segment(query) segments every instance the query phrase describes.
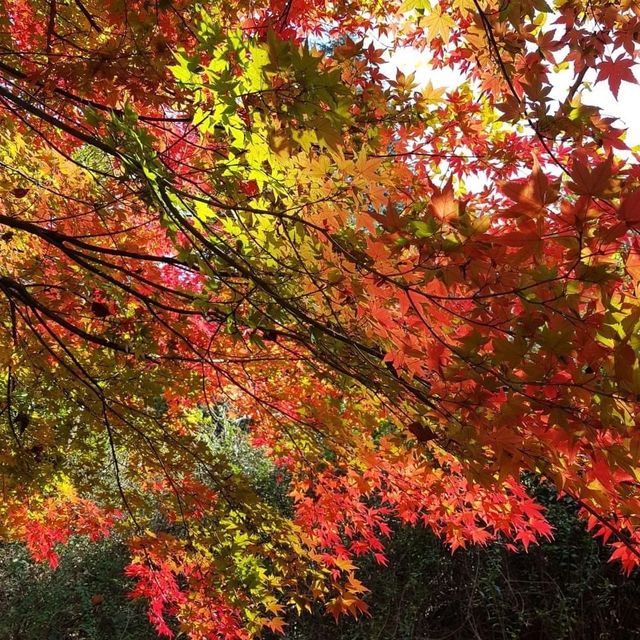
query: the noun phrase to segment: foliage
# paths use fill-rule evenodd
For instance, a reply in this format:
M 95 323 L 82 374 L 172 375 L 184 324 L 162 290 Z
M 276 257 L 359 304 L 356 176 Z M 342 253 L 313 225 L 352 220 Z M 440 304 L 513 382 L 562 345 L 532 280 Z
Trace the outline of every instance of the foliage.
M 111 640 L 116 637 L 131 640 L 151 640 L 157 636 L 144 614 L 144 604 L 140 601 L 134 602 L 126 595 L 133 585 L 123 574 L 128 555 L 125 544 L 111 540 L 92 544 L 80 538 L 75 538 L 65 546 L 59 567 L 53 571 L 48 565 L 34 563 L 23 548 L 16 544 L 4 545 L 0 551 L 0 604 L 3 613 L 0 622 L 0 639 L 5 640 L 68 640 L 72 638 L 87 640 Z
M 548 518 L 555 530 L 555 538 L 519 555 L 507 552 L 499 545 L 458 550 L 454 555 L 429 531 L 421 527 L 397 529 L 387 548 L 389 566 L 384 567 L 364 558 L 358 574 L 371 590 L 365 595 L 371 613 L 360 621 L 342 617 L 336 624 L 319 611 L 290 619 L 285 636 L 291 640 L 315 640 L 329 635 L 337 640 L 367 640 L 381 637 L 397 640 L 443 637 L 466 639 L 476 634 L 484 639 L 547 638 L 551 640 L 634 637 L 638 634 L 637 608 L 638 576 L 626 581 L 615 566 L 605 566 L 606 550 L 591 538 L 576 514 L 577 508 L 568 497 L 556 503 L 556 494 L 543 484 L 535 489 L 536 497 L 549 509 Z M 131 585 L 121 574 L 128 560 L 127 547 L 119 542 L 86 543 L 77 538 L 64 548 L 58 570 L 30 562 L 24 550 L 13 544 L 0 549 L 1 606 L 3 613 L 0 636 L 4 640 L 39 640 L 43 638 L 131 639 L 150 640 L 156 635 L 146 620 L 142 604 L 125 597 Z M 237 447 L 240 440 L 227 433 L 225 440 Z
M 253 637 L 264 630 L 283 631 L 287 611 L 306 611 L 319 603 L 334 616 L 366 612 L 366 587 L 356 576 L 356 565 L 368 556 L 383 565 L 392 523 L 423 525 L 453 549 L 499 542 L 514 552 L 552 536 L 552 527 L 520 481 L 522 471 L 538 473 L 578 503 L 587 525 L 631 574 L 640 559 L 640 498 L 638 240 L 640 177 L 636 155 L 613 120 L 585 101 L 592 76 L 617 96 L 623 83 L 634 82 L 640 14 L 635 1 L 450 0 L 191 2 L 3 0 L 0 15 L 0 221 L 4 260 L 0 272 L 0 364 L 3 379 L 0 530 L 5 539 L 25 541 L 35 558 L 57 564 L 60 545 L 80 534 L 99 541 L 116 529 L 128 542 L 133 595 L 148 599 L 148 616 L 159 633 L 171 636 L 174 622 L 192 639 Z M 246 419 L 253 444 L 262 448 L 291 488 L 286 500 L 267 501 L 237 456 L 212 448 L 201 432 L 202 416 L 232 406 L 231 420 Z M 457 89 L 417 88 L 412 74 L 385 75 L 384 56 L 406 46 L 462 76 Z M 565 96 L 551 97 L 560 73 L 571 78 Z
M 553 493 L 549 496 L 538 496 L 550 509 L 548 517 L 556 532 L 554 540 L 544 542 L 527 553 L 512 554 L 497 545 L 474 547 L 451 554 L 430 531 L 420 528 L 405 528 L 397 532 L 388 547 L 389 567 L 383 567 L 366 561 L 359 575 L 371 590 L 366 597 L 371 615 L 361 620 L 342 619 L 335 626 L 319 612 L 291 621 L 286 637 L 292 640 L 312 640 L 329 636 L 341 640 L 368 640 L 372 638 L 387 638 L 397 640 L 415 640 L 447 637 L 461 640 L 473 637 L 502 640 L 528 638 L 558 640 L 635 638 L 638 634 L 637 599 L 638 579 L 626 580 L 612 567 L 603 565 L 606 554 L 601 545 L 592 539 L 575 515 L 576 509 L 569 499 L 556 503 Z

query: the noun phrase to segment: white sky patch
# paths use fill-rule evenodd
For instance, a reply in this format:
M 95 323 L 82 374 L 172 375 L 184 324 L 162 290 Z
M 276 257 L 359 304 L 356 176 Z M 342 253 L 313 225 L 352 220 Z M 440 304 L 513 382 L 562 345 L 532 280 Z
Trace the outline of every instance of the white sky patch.
M 582 90 L 582 103 L 600 107 L 603 115 L 615 117 L 619 119 L 616 125 L 627 129 L 626 136 L 626 142 L 631 147 L 640 145 L 640 86 L 636 84 L 622 83 L 617 100 L 613 96 L 605 82 L 594 84 L 592 90 Z M 596 77 L 596 72 L 592 71 L 586 74 L 586 80 L 594 82 Z M 634 73 L 640 78 L 640 70 Z
M 582 102 L 586 105 L 598 106 L 604 116 L 614 117 L 618 119 L 615 125 L 626 129 L 626 142 L 631 148 L 640 145 L 640 85 L 623 82 L 617 99 L 613 96 L 606 82 L 595 83 L 597 72 L 591 69 L 585 76 L 586 86 L 581 90 Z M 465 81 L 464 75 L 450 69 L 432 69 L 427 53 L 409 47 L 405 47 L 394 51 L 382 70 L 387 76 L 394 77 L 397 69 L 406 74 L 415 73 L 417 89 L 422 89 L 430 82 L 435 87 L 444 88 L 448 91 L 453 90 Z M 555 74 L 551 97 L 560 102 L 564 100 L 573 81 L 573 74 L 569 71 Z M 640 66 L 635 75 L 640 81 Z
M 385 52 L 386 63 L 381 66 L 381 70 L 388 78 L 394 78 L 398 70 L 406 75 L 415 74 L 416 91 L 424 90 L 429 84 L 436 89 L 443 89 L 447 92 L 453 91 L 467 80 L 466 75 L 450 68 L 434 69 L 431 63 L 428 50 L 421 50 L 411 47 L 395 47 L 392 40 L 375 32 L 370 32 L 365 40 L 365 46 L 371 43 Z M 595 82 L 598 72 L 591 68 L 586 74 L 579 92 L 583 105 L 599 106 L 602 116 L 616 118 L 615 126 L 626 131 L 625 142 L 632 149 L 636 146 L 636 151 L 640 151 L 640 85 L 622 82 L 617 99 L 611 93 L 607 82 Z M 551 115 L 566 98 L 574 79 L 574 73 L 570 69 L 553 74 L 551 96 L 553 101 L 548 108 Z M 478 193 L 492 186 L 492 182 L 486 174 L 479 172 L 464 178 L 464 190 L 469 193 Z M 563 51 L 555 52 L 555 58 L 559 63 L 563 58 Z M 631 154 L 617 151 L 617 156 L 630 158 Z M 633 72 L 640 81 L 640 66 Z M 529 125 L 523 124 L 527 130 Z

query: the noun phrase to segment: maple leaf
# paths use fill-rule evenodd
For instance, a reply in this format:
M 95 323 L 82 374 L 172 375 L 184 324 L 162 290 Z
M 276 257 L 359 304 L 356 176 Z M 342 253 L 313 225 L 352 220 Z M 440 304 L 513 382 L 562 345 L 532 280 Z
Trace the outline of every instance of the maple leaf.
M 537 159 L 534 158 L 533 169 L 530 177 L 526 180 L 520 180 L 502 183 L 501 188 L 505 195 L 518 204 L 508 210 L 518 215 L 523 214 L 535 215 L 543 213 L 548 205 L 557 198 L 557 189 L 548 179 L 542 170 Z
M 636 80 L 631 68 L 635 65 L 635 62 L 627 57 L 623 52 L 615 60 L 610 56 L 605 57 L 598 67 L 598 72 L 597 81 L 601 81 L 606 80 L 613 95 L 617 98 L 622 81 L 635 84 Z
M 452 5 L 455 9 L 459 10 L 464 17 L 474 12 L 476 8 L 473 0 L 453 0 Z
M 280 617 L 274 617 L 264 624 L 272 631 L 283 635 L 286 627 L 286 623 L 284 619 Z
M 452 180 L 449 180 L 445 186 L 441 189 L 432 184 L 434 191 L 429 203 L 429 208 L 437 219 L 444 221 L 448 221 L 457 217 L 459 212 L 459 204 L 454 196 Z
M 443 13 L 438 6 L 423 17 L 419 21 L 420 26 L 426 28 L 428 33 L 428 37 L 432 39 L 437 37 L 444 41 L 448 39 L 451 30 L 455 25 L 455 23 L 451 17 L 447 13 Z
M 577 193 L 583 195 L 608 197 L 616 191 L 618 184 L 613 176 L 614 164 L 611 153 L 606 159 L 592 166 L 582 159 L 578 158 L 574 161 L 570 175 L 573 180 L 568 185 Z
M 618 209 L 618 216 L 625 222 L 628 227 L 632 227 L 634 228 L 640 225 L 640 189 L 638 189 L 624 197 Z
M 436 87 L 433 85 L 431 80 L 429 80 L 426 85 L 424 85 L 420 91 L 419 100 L 423 100 L 428 103 L 432 103 L 436 104 L 441 102 L 444 96 L 446 89 L 443 87 Z

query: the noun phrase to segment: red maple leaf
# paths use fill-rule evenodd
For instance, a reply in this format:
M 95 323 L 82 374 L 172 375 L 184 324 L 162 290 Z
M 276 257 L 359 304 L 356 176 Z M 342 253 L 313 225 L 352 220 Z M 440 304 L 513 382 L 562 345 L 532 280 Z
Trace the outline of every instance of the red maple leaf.
M 634 64 L 633 60 L 625 59 L 625 54 L 620 54 L 615 60 L 609 56 L 604 59 L 598 66 L 599 71 L 597 81 L 607 80 L 611 91 L 617 99 L 622 80 L 631 83 L 636 83 L 635 77 L 631 70 Z

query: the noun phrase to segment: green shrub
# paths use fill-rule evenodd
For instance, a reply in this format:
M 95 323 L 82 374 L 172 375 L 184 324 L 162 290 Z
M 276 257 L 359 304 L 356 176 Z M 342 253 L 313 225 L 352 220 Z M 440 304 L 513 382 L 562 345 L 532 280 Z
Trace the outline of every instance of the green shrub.
M 132 602 L 127 596 L 132 584 L 125 578 L 123 571 L 128 559 L 126 547 L 116 540 L 104 540 L 96 543 L 80 538 L 74 538 L 61 550 L 59 567 L 53 571 L 46 565 L 32 562 L 24 548 L 16 544 L 3 545 L 0 549 L 0 640 L 153 640 L 157 638 L 146 618 L 144 602 Z

